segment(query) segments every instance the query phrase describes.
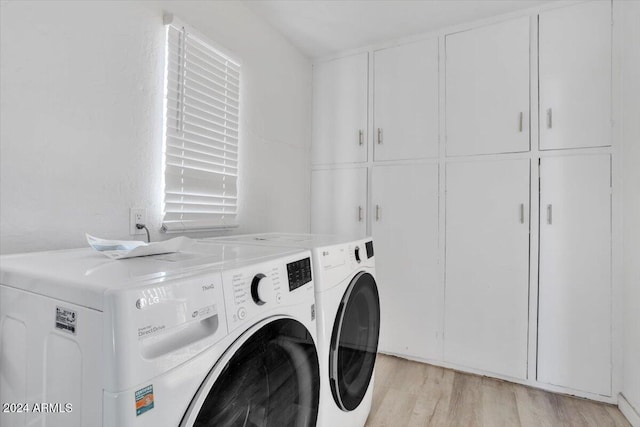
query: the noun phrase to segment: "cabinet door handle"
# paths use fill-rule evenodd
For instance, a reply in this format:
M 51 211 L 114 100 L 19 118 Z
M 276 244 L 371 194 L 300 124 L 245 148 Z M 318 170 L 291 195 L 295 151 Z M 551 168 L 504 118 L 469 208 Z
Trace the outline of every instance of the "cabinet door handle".
M 359 140 L 359 144 L 361 147 L 364 143 L 364 132 L 363 130 L 359 130 L 359 137 L 358 142 Z
M 525 113 L 521 112 L 519 114 L 518 128 L 519 132 L 523 132 L 523 124 L 524 114 Z
M 383 129 L 379 128 L 377 130 L 377 142 L 378 144 L 382 144 L 383 139 L 382 130 Z
M 381 209 L 379 205 L 376 205 L 375 215 L 376 217 L 376 221 L 379 221 L 381 216 Z
M 363 208 L 362 206 L 358 206 L 358 222 L 362 222 L 363 220 Z
M 523 224 L 525 223 L 525 216 L 524 207 L 524 203 L 521 203 L 520 206 L 520 223 Z
M 547 224 L 551 225 L 552 223 L 552 206 L 553 205 L 549 204 L 547 206 Z
M 548 129 L 552 129 L 553 123 L 552 109 L 550 108 L 548 109 L 547 110 L 547 127 Z

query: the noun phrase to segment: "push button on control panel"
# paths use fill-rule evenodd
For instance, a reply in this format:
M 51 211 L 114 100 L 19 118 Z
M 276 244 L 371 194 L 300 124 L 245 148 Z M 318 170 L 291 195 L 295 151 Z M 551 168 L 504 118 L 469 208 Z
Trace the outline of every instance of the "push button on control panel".
M 243 320 L 246 318 L 247 314 L 246 308 L 242 307 L 238 309 L 237 313 L 238 319 Z

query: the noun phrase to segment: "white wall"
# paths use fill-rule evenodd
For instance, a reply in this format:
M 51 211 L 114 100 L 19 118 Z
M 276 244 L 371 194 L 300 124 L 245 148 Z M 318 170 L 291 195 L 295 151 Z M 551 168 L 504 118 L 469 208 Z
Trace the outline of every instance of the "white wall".
M 163 11 L 171 12 L 234 54 L 242 61 L 240 217 L 241 228 L 234 232 L 275 230 L 308 232 L 309 228 L 311 63 L 274 30 L 239 2 L 193 1 L 151 2 L 1 1 L 0 174 L 0 253 L 6 253 L 85 246 L 84 232 L 110 238 L 129 238 L 129 207 L 145 207 L 154 239 L 172 237 L 157 233 L 161 223 L 162 99 L 164 48 Z
M 640 1 L 619 1 L 622 11 L 622 96 L 623 184 L 623 224 L 624 229 L 623 246 L 624 258 L 623 263 L 624 299 L 625 303 L 624 312 L 623 387 L 622 392 L 631 405 L 640 413 Z

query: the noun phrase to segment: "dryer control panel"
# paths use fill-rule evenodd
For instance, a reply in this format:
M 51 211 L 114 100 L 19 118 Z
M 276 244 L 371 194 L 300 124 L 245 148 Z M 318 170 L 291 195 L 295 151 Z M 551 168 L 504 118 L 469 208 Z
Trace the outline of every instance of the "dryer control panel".
M 314 249 L 315 258 L 313 258 L 316 288 L 316 292 L 322 292 L 340 283 L 345 280 L 349 280 L 355 272 L 364 269 L 373 275 L 375 271 L 375 261 L 373 241 L 369 238 L 347 243 L 321 247 Z

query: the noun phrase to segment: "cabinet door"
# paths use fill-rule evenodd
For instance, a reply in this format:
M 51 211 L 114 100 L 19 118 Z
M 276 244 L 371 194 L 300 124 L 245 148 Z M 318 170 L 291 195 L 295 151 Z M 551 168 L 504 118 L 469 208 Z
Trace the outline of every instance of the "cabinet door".
M 360 54 L 314 65 L 313 72 L 312 155 L 312 164 L 326 164 L 363 162 L 367 161 L 367 140 L 366 135 L 367 125 L 368 81 L 368 53 Z
M 540 13 L 539 24 L 540 143 L 540 149 L 557 149 L 585 147 L 610 146 L 611 130 L 611 3 L 607 1 L 593 1 Z
M 376 51 L 374 55 L 374 141 L 374 157 L 376 161 L 438 157 L 438 39 L 435 38 Z
M 538 381 L 602 395 L 611 395 L 611 210 L 610 155 L 585 155 L 541 159 L 541 199 L 538 346 Z
M 484 161 L 449 163 L 446 170 L 446 239 L 445 332 L 444 351 L 445 361 L 468 367 L 525 380 L 527 369 L 529 242 L 529 193 L 530 172 L 529 159 L 515 160 Z
M 339 234 L 363 238 L 366 234 L 367 179 L 367 168 L 358 168 L 323 170 L 312 171 L 311 178 L 311 233 L 326 234 Z
M 424 359 L 440 360 L 442 352 L 443 289 L 438 266 L 438 166 L 434 164 L 413 164 L 394 166 L 377 166 L 372 169 L 372 232 L 375 243 L 376 257 L 379 261 L 376 266 L 381 304 L 381 322 L 380 345 L 381 351 Z
M 529 151 L 529 113 L 530 31 L 529 16 L 446 36 L 446 152 L 448 156 L 494 153 L 521 152 Z

